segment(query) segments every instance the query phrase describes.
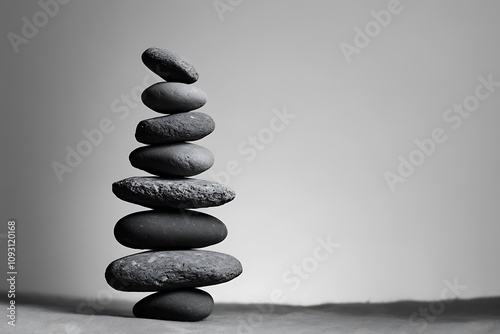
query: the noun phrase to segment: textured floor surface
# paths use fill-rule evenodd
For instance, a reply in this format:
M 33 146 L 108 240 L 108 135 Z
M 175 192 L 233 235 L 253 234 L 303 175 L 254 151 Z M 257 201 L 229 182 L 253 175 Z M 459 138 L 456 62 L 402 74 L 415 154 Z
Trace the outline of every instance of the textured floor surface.
M 445 303 L 441 302 L 404 302 L 381 304 L 331 304 L 305 307 L 284 305 L 228 304 L 216 304 L 213 314 L 205 320 L 197 323 L 183 323 L 132 318 L 131 314 L 132 302 L 111 301 L 103 310 L 99 304 L 93 305 L 81 301 L 44 298 L 25 298 L 16 300 L 16 327 L 9 326 L 5 314 L 0 325 L 0 333 L 66 334 L 101 333 L 142 333 L 146 334 L 159 333 L 301 333 L 397 333 L 401 334 L 418 333 L 500 333 L 500 298 L 449 301 Z M 1 309 L 6 313 L 7 301 L 1 300 Z

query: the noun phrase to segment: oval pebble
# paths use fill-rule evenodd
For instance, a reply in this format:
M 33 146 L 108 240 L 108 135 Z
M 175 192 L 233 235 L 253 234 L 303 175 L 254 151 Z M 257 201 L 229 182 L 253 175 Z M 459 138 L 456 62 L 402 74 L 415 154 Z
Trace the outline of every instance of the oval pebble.
M 193 86 L 182 83 L 172 82 L 159 82 L 145 89 L 142 94 L 141 98 L 144 104 L 151 109 L 157 112 L 165 114 L 173 114 L 182 112 L 186 112 L 200 108 L 207 102 L 207 96 L 205 92 Z
M 114 230 L 114 234 L 117 241 L 124 246 L 137 249 L 144 249 L 165 250 L 199 248 L 205 247 L 216 244 L 222 241 L 226 238 L 228 232 L 224 223 L 215 217 L 204 213 L 188 210 L 177 210 L 165 211 L 150 210 L 130 214 L 120 219 L 116 224 Z
M 192 112 L 175 114 L 148 119 L 139 122 L 136 128 L 135 137 L 137 141 L 146 144 L 162 144 L 175 142 L 192 141 L 198 140 L 213 132 L 215 128 L 215 123 L 209 115 L 199 112 Z
M 163 291 L 180 288 L 215 285 L 229 281 L 240 275 L 242 271 L 241 263 L 233 257 L 227 254 L 203 250 L 174 250 L 170 251 L 150 251 L 126 256 L 110 263 L 106 269 L 105 276 L 107 283 L 116 290 L 141 292 L 154 291 Z
M 190 143 L 174 143 L 170 144 L 139 147 L 130 153 L 129 159 L 132 166 L 158 176 L 164 176 L 183 177 L 194 176 L 208 170 L 214 163 L 214 157 L 211 151 L 201 146 Z
M 112 188 L 113 193 L 120 199 L 136 204 L 155 209 L 180 209 L 209 207 L 222 205 L 234 199 L 235 193 L 231 188 L 219 183 L 198 179 L 170 179 L 154 177 L 131 177 L 113 183 Z
M 199 76 L 195 68 L 185 59 L 168 50 L 154 47 L 151 47 L 144 51 L 141 57 L 143 62 L 149 69 L 162 78 L 167 81 L 184 83 L 188 84 L 196 82 L 198 80 Z
M 202 290 L 196 289 L 180 289 L 171 291 L 154 293 L 142 299 L 134 305 L 133 310 L 134 317 L 151 319 L 180 321 L 200 321 L 208 317 L 213 312 L 214 302 L 212 296 L 208 293 Z

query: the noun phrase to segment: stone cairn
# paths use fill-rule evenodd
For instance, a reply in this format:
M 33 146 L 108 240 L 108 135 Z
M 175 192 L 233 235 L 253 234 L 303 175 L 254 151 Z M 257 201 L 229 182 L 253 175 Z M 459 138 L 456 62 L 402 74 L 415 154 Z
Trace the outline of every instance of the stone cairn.
M 202 107 L 206 102 L 207 96 L 203 91 L 191 85 L 198 80 L 198 73 L 189 62 L 167 50 L 149 47 L 142 55 L 142 60 L 148 68 L 165 80 L 146 88 L 141 97 L 144 104 L 156 112 L 170 115 L 143 120 L 137 125 L 135 137 L 137 141 L 146 145 L 132 151 L 129 157 L 131 165 L 156 176 L 132 177 L 113 183 L 112 191 L 120 199 L 152 209 L 130 214 L 120 219 L 115 226 L 114 235 L 118 242 L 127 247 L 146 250 L 113 261 L 106 269 L 105 277 L 109 285 L 120 291 L 155 292 L 136 303 L 132 310 L 136 317 L 180 321 L 199 321 L 209 316 L 213 309 L 214 301 L 210 294 L 197 288 L 226 282 L 240 275 L 242 271 L 241 262 L 229 255 L 211 251 L 194 249 L 208 246 L 221 242 L 227 235 L 227 229 L 224 223 L 210 215 L 188 209 L 209 207 L 222 205 L 234 199 L 235 191 L 224 185 L 191 177 L 210 169 L 214 162 L 213 154 L 206 148 L 189 142 L 201 139 L 215 130 L 215 123 L 207 114 L 191 111 Z

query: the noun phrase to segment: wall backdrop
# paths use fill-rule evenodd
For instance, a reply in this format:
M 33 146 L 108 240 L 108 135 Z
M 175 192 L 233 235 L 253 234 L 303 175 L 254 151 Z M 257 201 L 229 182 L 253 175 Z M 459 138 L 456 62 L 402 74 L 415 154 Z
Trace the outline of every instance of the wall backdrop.
M 39 2 L 2 1 L 0 13 L 2 60 L 2 126 L 1 267 L 6 268 L 7 220 L 17 221 L 17 289 L 19 293 L 91 299 L 108 290 L 117 299 L 138 300 L 141 294 L 113 291 L 104 281 L 104 269 L 112 260 L 136 252 L 120 245 L 113 237 L 113 225 L 122 217 L 143 208 L 121 201 L 111 193 L 111 183 L 130 176 L 146 174 L 130 166 L 127 155 L 140 144 L 134 138 L 135 126 L 140 120 L 158 116 L 138 100 L 143 88 L 161 80 L 142 64 L 140 54 L 151 45 L 169 49 L 193 62 L 201 77 L 195 85 L 208 93 L 208 102 L 201 110 L 214 118 L 217 130 L 199 142 L 214 153 L 216 164 L 198 177 L 228 183 L 236 192 L 236 199 L 225 206 L 200 210 L 218 217 L 229 227 L 228 239 L 209 249 L 233 255 L 243 263 L 244 274 L 229 283 L 207 288 L 217 302 L 280 302 L 305 305 L 329 302 L 369 302 L 408 299 L 439 299 L 447 286 L 455 285 L 455 296 L 462 298 L 499 295 L 500 171 L 500 82 L 499 5 L 497 1 L 422 1 L 400 0 L 354 1 L 253 1 L 231 0 L 197 1 L 109 1 L 43 0 Z M 89 148 L 82 144 L 87 132 L 104 127 L 108 131 Z M 69 151 L 79 149 L 87 154 L 67 164 Z M 2 291 L 9 290 L 4 279 L 0 284 Z M 62 172 L 53 169 L 60 164 L 67 166 Z

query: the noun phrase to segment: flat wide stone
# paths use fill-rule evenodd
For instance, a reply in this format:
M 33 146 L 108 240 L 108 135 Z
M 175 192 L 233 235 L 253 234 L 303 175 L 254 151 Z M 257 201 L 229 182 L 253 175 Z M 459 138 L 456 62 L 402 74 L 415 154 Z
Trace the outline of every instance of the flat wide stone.
M 155 177 L 130 177 L 113 183 L 112 188 L 113 193 L 120 199 L 136 204 L 155 209 L 181 209 L 209 207 L 222 205 L 234 199 L 235 193 L 231 188 L 219 183 L 198 179 L 170 179 Z
M 105 277 L 109 285 L 120 291 L 162 291 L 188 287 L 199 287 L 220 284 L 231 280 L 240 275 L 242 271 L 241 263 L 233 257 L 227 254 L 203 250 L 181 250 L 179 251 L 151 251 L 130 255 L 113 261 L 106 269 Z

